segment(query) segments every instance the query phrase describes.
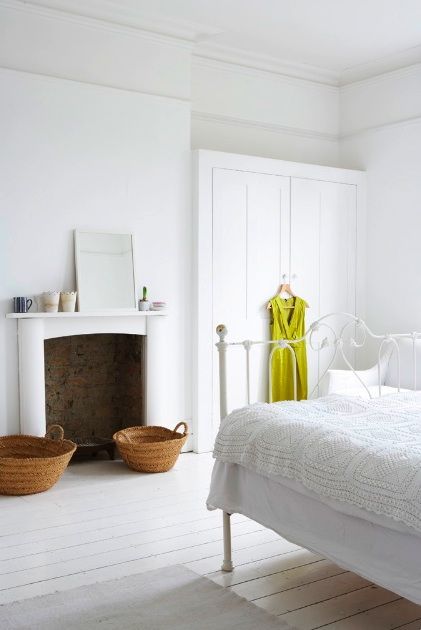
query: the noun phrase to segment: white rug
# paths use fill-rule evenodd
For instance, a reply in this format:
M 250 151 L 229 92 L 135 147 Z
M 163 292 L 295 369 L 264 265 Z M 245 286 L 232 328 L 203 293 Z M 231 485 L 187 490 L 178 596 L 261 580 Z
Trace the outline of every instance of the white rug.
M 116 580 L 101 583 L 0 606 L 0 626 L 2 630 L 91 630 L 95 628 L 119 630 L 238 630 L 291 630 L 289 626 L 230 591 L 204 578 L 181 566 L 174 566 Z

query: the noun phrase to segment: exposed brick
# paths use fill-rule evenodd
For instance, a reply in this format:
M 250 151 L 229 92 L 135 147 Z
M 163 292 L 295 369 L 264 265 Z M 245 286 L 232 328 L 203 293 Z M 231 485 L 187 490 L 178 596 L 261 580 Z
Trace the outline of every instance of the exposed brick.
M 58 338 L 45 340 L 45 368 L 47 424 L 57 423 L 63 425 L 66 437 L 80 437 L 96 435 L 103 437 L 111 437 L 114 432 L 122 428 L 143 423 L 144 392 L 143 375 L 144 349 L 144 336 L 117 334 L 93 334 Z

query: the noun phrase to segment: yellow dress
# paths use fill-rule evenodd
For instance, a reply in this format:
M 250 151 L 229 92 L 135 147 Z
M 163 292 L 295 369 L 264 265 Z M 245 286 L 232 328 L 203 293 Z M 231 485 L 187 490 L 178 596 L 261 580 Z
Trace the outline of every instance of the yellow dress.
M 305 314 L 306 302 L 301 298 L 295 296 L 285 300 L 278 296 L 270 300 L 272 317 L 271 328 L 271 340 L 288 339 L 296 339 L 302 337 L 305 333 Z M 272 401 L 294 400 L 293 373 L 293 359 L 289 350 L 280 348 L 275 351 L 272 361 Z M 297 400 L 307 399 L 307 368 L 306 345 L 305 340 L 291 345 L 295 353 L 297 365 Z M 292 306 L 295 308 L 287 308 Z

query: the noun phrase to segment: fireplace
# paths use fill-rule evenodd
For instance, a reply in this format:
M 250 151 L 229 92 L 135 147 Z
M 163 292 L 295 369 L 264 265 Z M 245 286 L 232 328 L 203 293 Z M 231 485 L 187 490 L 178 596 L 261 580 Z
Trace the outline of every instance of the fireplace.
M 6 317 L 18 319 L 20 414 L 21 433 L 41 436 L 45 434 L 47 421 L 65 421 L 66 431 L 73 432 L 82 422 L 85 431 L 98 431 L 90 421 L 99 416 L 91 406 L 90 411 L 81 419 L 76 417 L 82 412 L 76 397 L 87 393 L 77 394 L 77 386 L 83 392 L 89 372 L 83 365 L 83 361 L 88 359 L 88 349 L 100 339 L 109 349 L 109 357 L 117 358 L 117 363 L 111 370 L 121 389 L 115 385 L 113 391 L 115 405 L 103 410 L 107 422 L 101 427 L 110 435 L 117 421 L 130 424 L 163 425 L 169 422 L 167 402 L 162 390 L 162 383 L 166 381 L 166 314 L 161 312 L 141 312 L 133 310 L 128 312 L 74 313 L 35 313 L 11 314 Z M 79 364 L 69 361 L 68 366 L 73 393 L 58 396 L 56 387 L 64 377 L 65 369 L 59 371 L 58 364 L 51 374 L 45 368 L 45 357 L 68 353 L 68 357 L 74 352 L 78 353 L 78 347 L 81 354 Z M 101 371 L 96 363 L 92 369 L 96 379 Z M 100 386 L 104 392 L 108 382 L 106 378 Z M 97 397 L 97 404 L 101 405 L 103 401 Z M 123 367 L 123 354 L 127 365 Z M 75 340 L 66 341 L 69 337 Z
M 66 438 L 111 438 L 116 431 L 129 426 L 144 424 L 144 345 L 145 336 L 129 334 L 103 333 L 104 334 L 75 335 L 48 339 L 44 341 L 46 420 L 47 426 L 51 424 L 59 424 L 64 428 Z

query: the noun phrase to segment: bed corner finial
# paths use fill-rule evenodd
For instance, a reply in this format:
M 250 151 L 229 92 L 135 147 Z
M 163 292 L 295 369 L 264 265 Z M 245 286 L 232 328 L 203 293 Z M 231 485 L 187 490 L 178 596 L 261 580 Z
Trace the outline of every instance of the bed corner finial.
M 219 324 L 216 328 L 216 332 L 219 337 L 219 341 L 220 343 L 224 343 L 226 335 L 227 335 L 228 331 L 225 325 L 223 324 Z

